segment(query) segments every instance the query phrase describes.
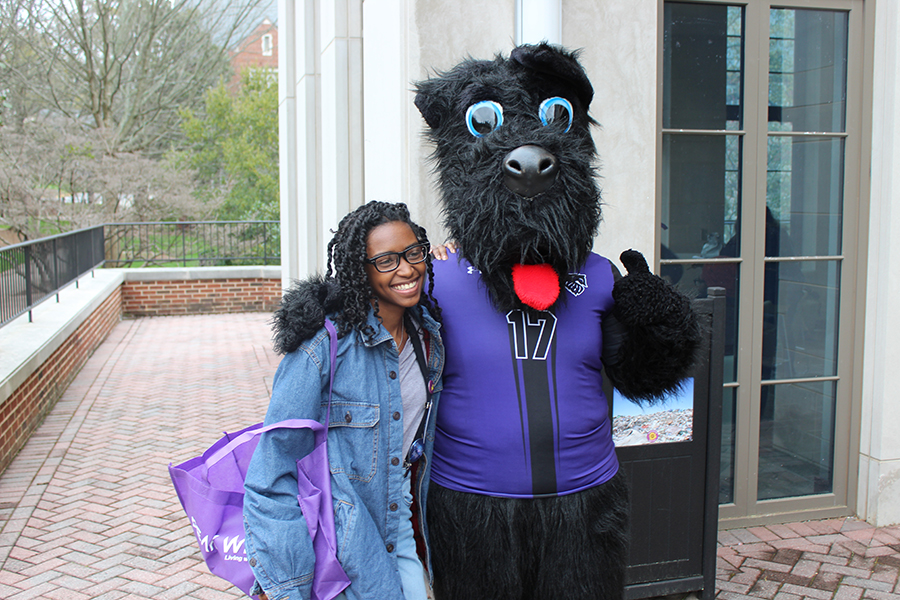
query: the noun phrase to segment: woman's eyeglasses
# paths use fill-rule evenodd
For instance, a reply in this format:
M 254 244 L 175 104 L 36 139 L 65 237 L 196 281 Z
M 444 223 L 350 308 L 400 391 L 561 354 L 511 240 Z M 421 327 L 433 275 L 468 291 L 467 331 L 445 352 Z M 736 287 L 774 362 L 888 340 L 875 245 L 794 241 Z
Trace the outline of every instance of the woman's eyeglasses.
M 384 273 L 396 270 L 400 264 L 401 257 L 406 260 L 409 264 L 417 264 L 423 262 L 427 258 L 429 247 L 428 243 L 420 243 L 411 246 L 400 252 L 386 252 L 371 258 L 366 258 L 365 262 L 373 265 L 378 272 Z

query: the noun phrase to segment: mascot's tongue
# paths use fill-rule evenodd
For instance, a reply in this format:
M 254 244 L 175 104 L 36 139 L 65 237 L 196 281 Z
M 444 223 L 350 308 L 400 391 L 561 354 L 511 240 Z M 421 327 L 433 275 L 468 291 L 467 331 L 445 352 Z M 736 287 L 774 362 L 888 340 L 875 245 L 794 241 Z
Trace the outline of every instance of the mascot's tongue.
M 527 265 L 517 264 L 512 266 L 512 274 L 515 293 L 524 304 L 541 311 L 548 309 L 557 299 L 560 291 L 558 273 L 548 264 Z

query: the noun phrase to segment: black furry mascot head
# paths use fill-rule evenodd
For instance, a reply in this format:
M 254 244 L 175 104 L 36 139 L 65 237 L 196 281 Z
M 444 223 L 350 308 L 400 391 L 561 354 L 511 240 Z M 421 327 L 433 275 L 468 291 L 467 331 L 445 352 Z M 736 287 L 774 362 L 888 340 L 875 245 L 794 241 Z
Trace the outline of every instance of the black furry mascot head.
M 594 179 L 595 149 L 589 128 L 594 122 L 587 114 L 594 90 L 574 53 L 546 44 L 516 47 L 507 59 L 499 55 L 492 61 L 467 60 L 448 71 L 417 84 L 416 105 L 429 126 L 428 137 L 434 144 L 435 171 L 439 173 L 445 225 L 466 259 L 479 271 L 496 307 L 502 311 L 529 306 L 543 311 L 553 305 L 568 277 L 583 264 L 591 250 L 600 220 L 600 194 Z

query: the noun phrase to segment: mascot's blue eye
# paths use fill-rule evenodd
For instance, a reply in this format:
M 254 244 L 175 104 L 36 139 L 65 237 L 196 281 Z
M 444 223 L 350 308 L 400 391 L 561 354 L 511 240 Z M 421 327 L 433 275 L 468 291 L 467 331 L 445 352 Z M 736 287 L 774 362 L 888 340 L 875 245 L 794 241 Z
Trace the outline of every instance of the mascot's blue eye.
M 477 137 L 481 137 L 495 130 L 501 126 L 503 122 L 503 110 L 501 105 L 493 101 L 480 101 L 470 106 L 466 113 L 466 122 L 468 129 L 473 136 Z
M 544 126 L 561 124 L 559 123 L 565 123 L 564 133 L 570 129 L 573 118 L 573 111 L 571 103 L 563 97 L 551 97 L 542 102 L 539 109 L 539 116 Z

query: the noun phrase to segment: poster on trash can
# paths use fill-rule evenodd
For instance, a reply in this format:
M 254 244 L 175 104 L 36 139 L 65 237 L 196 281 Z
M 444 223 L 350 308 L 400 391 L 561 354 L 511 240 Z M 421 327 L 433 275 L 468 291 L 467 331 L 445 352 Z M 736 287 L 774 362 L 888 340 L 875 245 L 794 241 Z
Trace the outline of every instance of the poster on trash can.
M 616 447 L 690 441 L 692 439 L 694 390 L 694 378 L 688 378 L 683 383 L 681 389 L 651 406 L 642 407 L 628 400 L 615 389 L 613 395 L 613 439 Z

